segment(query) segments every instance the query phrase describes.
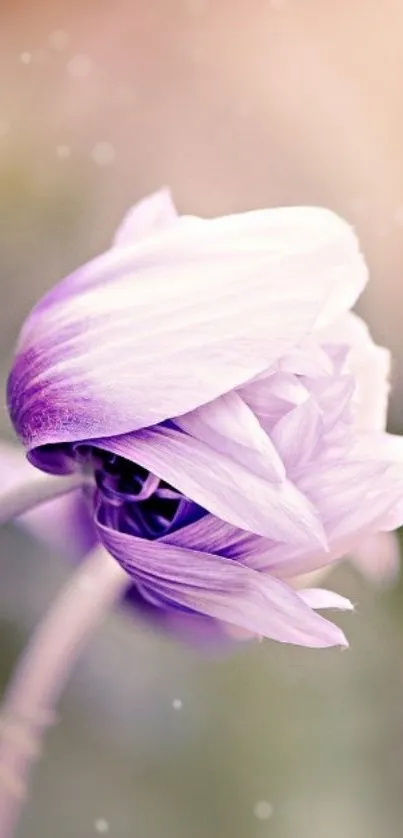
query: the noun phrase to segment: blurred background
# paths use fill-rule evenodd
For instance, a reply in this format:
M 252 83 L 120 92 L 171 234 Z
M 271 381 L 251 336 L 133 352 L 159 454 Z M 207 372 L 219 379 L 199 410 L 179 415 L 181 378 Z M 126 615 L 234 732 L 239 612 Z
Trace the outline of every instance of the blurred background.
M 377 340 L 391 348 L 394 358 L 390 428 L 403 431 L 402 257 L 403 247 L 403 7 L 401 0 L 125 0 L 2 0 L 0 9 L 0 372 L 4 381 L 19 325 L 35 300 L 60 277 L 108 245 L 112 231 L 129 205 L 148 192 L 168 184 L 181 211 L 211 215 L 280 204 L 313 203 L 328 206 L 348 218 L 357 227 L 373 278 L 360 306 Z M 356 615 L 339 618 L 351 642 L 351 650 L 313 652 L 265 643 L 243 647 L 231 656 L 202 656 L 121 617 L 112 617 L 89 646 L 62 701 L 60 722 L 49 736 L 43 760 L 38 767 L 18 838 L 88 838 L 102 834 L 117 838 L 375 838 L 401 838 L 403 818 L 403 585 L 376 592 L 348 566 L 334 572 L 334 587 L 358 603 Z M 10 527 L 0 535 L 0 678 L 5 683 L 19 651 L 69 572 L 63 560 Z M 12 436 L 5 411 L 1 412 L 0 432 Z

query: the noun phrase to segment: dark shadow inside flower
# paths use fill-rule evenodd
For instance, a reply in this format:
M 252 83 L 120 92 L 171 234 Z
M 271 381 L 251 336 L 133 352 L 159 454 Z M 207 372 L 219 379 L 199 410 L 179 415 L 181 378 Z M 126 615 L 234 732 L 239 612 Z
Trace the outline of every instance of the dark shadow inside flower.
M 150 540 L 157 539 L 182 527 L 198 520 L 207 514 L 206 510 L 186 497 L 173 487 L 142 467 L 120 456 L 92 447 L 90 457 L 87 447 L 84 453 L 78 448 L 75 454 L 80 458 L 85 457 L 86 467 L 91 461 L 95 482 L 94 502 L 98 518 L 104 525 L 124 533 L 131 534 Z

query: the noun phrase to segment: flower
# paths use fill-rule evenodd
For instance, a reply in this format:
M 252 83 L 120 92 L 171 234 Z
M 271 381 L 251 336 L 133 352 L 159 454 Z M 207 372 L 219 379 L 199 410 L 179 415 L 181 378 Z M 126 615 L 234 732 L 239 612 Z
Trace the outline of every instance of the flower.
M 54 475 L 82 471 L 84 483 L 78 505 L 84 507 L 91 538 L 98 539 L 131 576 L 130 602 L 154 618 L 187 634 L 205 630 L 212 636 L 265 636 L 280 641 L 316 647 L 347 644 L 342 631 L 313 609 L 352 607 L 348 601 L 329 590 L 295 588 L 295 578 L 326 566 L 345 555 L 374 542 L 403 522 L 401 440 L 384 433 L 388 392 L 389 353 L 373 344 L 365 325 L 349 310 L 366 284 L 367 270 L 352 229 L 326 209 L 288 208 L 253 212 L 212 220 L 178 216 L 166 190 L 141 202 L 127 214 L 111 249 L 62 281 L 38 303 L 23 326 L 8 384 L 8 403 L 12 421 L 33 465 Z

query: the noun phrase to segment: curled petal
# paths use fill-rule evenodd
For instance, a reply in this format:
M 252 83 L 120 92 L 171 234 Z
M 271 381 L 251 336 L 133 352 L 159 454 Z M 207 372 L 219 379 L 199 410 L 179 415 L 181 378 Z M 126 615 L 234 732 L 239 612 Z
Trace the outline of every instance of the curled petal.
M 403 471 L 396 475 L 396 466 L 383 462 L 369 461 L 346 462 L 324 464 L 314 470 L 307 469 L 298 482 L 321 513 L 328 540 L 328 553 L 319 548 L 307 553 L 300 545 L 282 544 L 271 545 L 269 550 L 265 550 L 263 542 L 260 552 L 258 544 L 248 558 L 248 565 L 271 573 L 281 578 L 292 578 L 324 567 L 347 555 L 354 558 L 355 552 L 360 556 L 361 546 L 370 544 L 369 539 L 375 538 L 374 547 L 377 542 L 377 533 L 394 529 L 403 524 Z M 372 574 L 369 566 L 368 575 Z
M 331 379 L 318 379 L 310 381 L 307 385 L 317 402 L 320 409 L 323 420 L 324 429 L 328 431 L 332 430 L 339 421 L 343 420 L 348 421 L 350 416 L 349 412 L 350 404 L 356 386 L 355 379 L 350 375 L 342 375 Z
M 298 594 L 309 607 L 315 609 L 332 609 L 353 611 L 354 607 L 350 600 L 332 591 L 316 588 L 312 588 L 308 589 L 303 589 L 298 591 Z
M 168 189 L 162 189 L 142 200 L 129 210 L 120 225 L 114 237 L 114 247 L 126 247 L 158 233 L 165 228 L 180 220 Z
M 262 376 L 240 388 L 239 392 L 244 402 L 250 407 L 262 426 L 267 432 L 271 432 L 275 424 L 290 410 L 297 405 L 303 404 L 310 396 L 309 391 L 296 375 L 284 372 L 277 372 L 269 375 Z
M 208 514 L 194 522 L 162 537 L 161 541 L 169 543 L 177 546 L 183 546 L 193 550 L 204 550 L 211 553 L 226 553 L 227 550 L 240 543 L 243 545 L 245 540 L 251 540 L 255 538 L 253 534 L 240 529 L 213 515 Z
M 323 420 L 317 404 L 313 398 L 309 398 L 303 403 L 288 412 L 274 427 L 271 434 L 273 440 L 284 462 L 289 473 L 309 462 L 319 444 L 323 430 Z
M 256 554 L 261 555 L 263 550 L 267 551 L 274 542 L 233 526 L 209 513 L 198 520 L 162 537 L 161 541 L 178 547 L 221 555 L 228 558 L 241 560 L 243 564 L 249 565 L 249 559 Z
M 388 350 L 375 344 L 370 335 L 367 325 L 355 313 L 347 312 L 339 318 L 321 334 L 322 340 L 348 345 L 349 351 L 346 361 L 346 367 L 353 375 L 356 385 L 356 389 L 354 397 L 355 407 L 355 424 L 358 429 L 372 431 L 381 431 L 385 428 L 390 387 L 390 354 Z
M 162 426 L 158 426 L 128 435 L 98 440 L 93 444 L 139 464 L 173 486 L 185 495 L 213 514 L 236 527 L 277 540 L 293 543 L 303 543 L 307 547 L 326 546 L 321 525 L 312 506 L 290 481 L 286 480 L 279 484 L 273 484 L 224 454 L 214 450 L 200 440 L 194 439 L 178 429 Z
M 279 359 L 287 349 L 298 344 L 313 328 L 321 312 L 337 314 L 352 305 L 366 281 L 367 271 L 351 229 L 333 214 L 316 208 L 283 208 L 217 219 L 175 224 L 131 247 L 115 247 L 57 286 L 35 309 L 24 326 L 8 387 L 8 402 L 14 426 L 28 448 L 130 432 L 190 411 L 247 382 Z
M 161 607 L 187 609 L 239 627 L 255 635 L 268 637 L 280 642 L 317 647 L 339 645 L 346 646 L 347 642 L 341 630 L 318 615 L 305 604 L 299 594 L 278 580 L 256 573 L 236 562 L 209 554 L 178 548 L 159 542 L 149 542 L 108 529 L 99 523 L 99 535 L 106 548 L 122 565 L 136 584 L 144 585 L 156 597 Z
M 232 391 L 190 413 L 175 419 L 175 424 L 191 436 L 204 442 L 213 449 L 230 457 L 266 479 L 276 482 L 281 482 L 286 478 L 284 465 L 271 440 L 260 424 L 257 418 L 238 393 Z
M 386 523 L 391 513 L 397 506 L 402 510 L 401 498 L 403 487 L 403 473 L 397 478 L 393 468 L 384 462 L 368 461 L 363 462 L 346 460 L 338 463 L 324 464 L 299 476 L 298 484 L 320 512 L 329 541 L 330 549 L 334 541 L 354 537 L 365 532 L 388 528 Z

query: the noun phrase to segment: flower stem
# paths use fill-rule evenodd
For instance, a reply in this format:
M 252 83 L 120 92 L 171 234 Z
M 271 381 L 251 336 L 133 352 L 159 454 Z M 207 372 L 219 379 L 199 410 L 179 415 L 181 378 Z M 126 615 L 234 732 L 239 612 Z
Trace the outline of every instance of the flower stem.
M 6 694 L 0 719 L 0 838 L 12 838 L 23 803 L 31 764 L 40 756 L 41 744 L 46 727 L 54 722 L 54 708 L 84 644 L 108 610 L 120 597 L 130 582 L 128 575 L 112 557 L 101 547 L 97 547 L 80 566 L 52 606 L 46 617 L 38 627 L 21 658 Z
M 8 521 L 15 518 L 48 501 L 66 494 L 82 486 L 85 480 L 82 473 L 77 473 L 64 477 L 56 477 L 52 475 L 45 475 L 41 474 L 30 481 L 14 487 L 7 492 L 0 496 L 0 525 L 4 524 Z

